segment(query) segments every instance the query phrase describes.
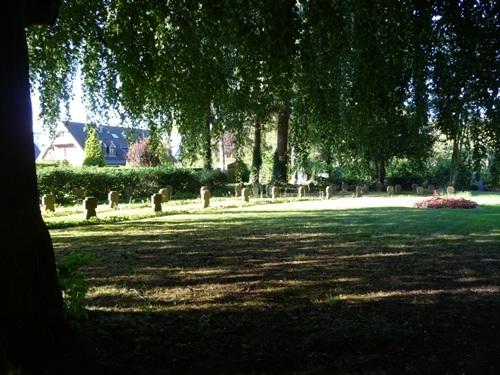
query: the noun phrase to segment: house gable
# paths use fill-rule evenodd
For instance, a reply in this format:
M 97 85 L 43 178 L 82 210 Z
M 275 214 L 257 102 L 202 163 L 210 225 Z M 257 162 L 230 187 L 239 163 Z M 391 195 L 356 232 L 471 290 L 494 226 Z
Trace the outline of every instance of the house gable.
M 58 127 L 54 141 L 39 159 L 44 160 L 55 160 L 59 161 L 66 160 L 73 165 L 82 165 L 85 155 L 84 150 L 88 132 L 85 123 L 68 121 L 62 126 Z M 148 130 L 112 126 L 97 126 L 97 133 L 105 159 L 106 165 L 125 165 L 129 146 L 128 138 L 142 139 L 150 136 Z

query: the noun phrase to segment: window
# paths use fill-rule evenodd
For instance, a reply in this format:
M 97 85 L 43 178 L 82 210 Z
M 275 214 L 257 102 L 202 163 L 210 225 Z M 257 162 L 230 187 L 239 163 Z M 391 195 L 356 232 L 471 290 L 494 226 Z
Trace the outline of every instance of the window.
M 103 142 L 101 142 L 101 146 L 102 152 L 105 156 L 109 154 L 109 147 Z
M 116 146 L 112 141 L 108 148 L 108 154 L 111 156 L 116 156 Z

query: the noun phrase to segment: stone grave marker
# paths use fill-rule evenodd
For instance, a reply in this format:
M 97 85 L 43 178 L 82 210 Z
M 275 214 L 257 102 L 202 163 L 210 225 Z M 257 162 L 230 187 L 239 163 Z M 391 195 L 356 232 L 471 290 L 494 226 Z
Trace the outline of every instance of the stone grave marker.
M 108 194 L 108 204 L 109 208 L 113 208 L 116 209 L 118 208 L 119 194 L 117 191 L 110 191 Z
M 326 192 L 326 199 L 331 199 L 333 196 L 335 190 L 333 186 L 331 185 L 329 186 L 327 186 L 326 189 L 325 194 Z
M 387 190 L 387 194 L 390 196 L 392 196 L 394 193 L 394 186 L 390 185 L 388 185 L 386 189 Z
M 159 190 L 159 192 L 162 196 L 163 202 L 164 203 L 170 202 L 173 189 L 174 188 L 170 185 L 167 185 L 166 187 Z
M 447 193 L 448 195 L 452 195 L 455 194 L 455 190 L 453 186 L 448 186 L 447 189 Z
M 243 185 L 240 183 L 238 183 L 235 187 L 235 197 L 239 197 L 241 196 L 241 192 L 243 188 Z
M 86 212 L 86 217 L 85 215 L 86 220 L 88 220 L 92 217 L 97 217 L 96 211 L 97 205 L 97 199 L 92 196 L 91 196 L 84 198 L 83 205 Z
M 401 193 L 402 189 L 402 186 L 400 184 L 396 184 L 394 187 L 395 194 L 396 193 Z
M 416 189 L 416 194 L 419 195 L 423 195 L 424 193 L 424 188 L 421 186 L 417 186 Z
M 413 194 L 414 193 L 418 192 L 417 191 L 417 189 L 419 185 L 415 183 L 414 182 L 411 186 Z
M 241 195 L 242 199 L 242 201 L 247 202 L 249 202 L 250 189 L 248 188 L 243 188 L 242 191 Z
M 305 192 L 306 188 L 303 186 L 299 186 L 298 189 L 297 197 L 300 198 L 306 197 L 305 196 Z
M 272 199 L 276 199 L 278 197 L 279 191 L 277 186 L 272 186 L 271 189 L 271 197 Z
M 202 186 L 200 189 L 200 199 L 202 199 L 203 201 L 204 197 L 204 192 L 205 190 L 209 190 L 207 186 Z
M 354 192 L 353 197 L 358 198 L 358 197 L 362 197 L 363 195 L 363 187 L 361 185 L 357 185 Z
M 208 189 L 204 189 L 203 191 L 202 189 L 202 196 L 203 204 L 203 208 L 205 208 L 209 207 L 210 203 L 210 201 L 211 195 L 209 190 Z
M 162 204 L 163 198 L 162 194 L 158 193 L 154 193 L 151 197 L 151 203 L 152 207 L 155 212 L 159 212 L 162 211 Z
M 50 211 L 54 212 L 55 210 L 55 196 L 52 194 L 44 194 L 42 197 L 42 206 L 44 207 L 45 211 Z

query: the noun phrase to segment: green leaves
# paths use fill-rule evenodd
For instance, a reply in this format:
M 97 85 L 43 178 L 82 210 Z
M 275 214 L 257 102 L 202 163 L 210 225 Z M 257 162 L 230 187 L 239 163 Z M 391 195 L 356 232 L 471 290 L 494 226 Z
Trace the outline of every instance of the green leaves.
M 83 163 L 84 166 L 95 166 L 102 167 L 105 165 L 105 161 L 100 141 L 98 137 L 96 129 L 94 127 L 90 127 L 87 129 L 88 133 L 84 148 L 85 156 Z

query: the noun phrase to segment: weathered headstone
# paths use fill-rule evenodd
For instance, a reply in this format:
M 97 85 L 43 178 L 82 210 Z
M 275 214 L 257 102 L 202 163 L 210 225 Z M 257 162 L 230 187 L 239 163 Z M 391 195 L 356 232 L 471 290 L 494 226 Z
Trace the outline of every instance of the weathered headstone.
M 243 184 L 239 183 L 235 186 L 235 197 L 239 197 L 241 196 L 241 192 L 243 188 Z
M 335 190 L 333 186 L 332 187 L 331 185 L 326 187 L 326 199 L 331 199 L 333 195 Z
M 343 194 L 348 192 L 348 184 L 344 182 L 342 182 L 341 185 L 341 191 Z
M 247 202 L 249 202 L 250 189 L 246 188 L 243 188 L 242 191 L 241 195 L 242 199 L 242 201 Z
M 159 192 L 162 196 L 163 202 L 166 203 L 170 201 L 171 200 L 171 196 L 173 191 L 173 187 L 171 185 L 167 185 L 166 187 L 159 190 Z
M 55 196 L 52 194 L 44 194 L 42 197 L 42 206 L 44 207 L 45 211 L 50 211 L 54 212 L 55 210 Z
M 362 197 L 363 193 L 363 187 L 361 185 L 357 185 L 354 192 L 353 197 L 358 198 L 358 197 Z
M 418 192 L 417 191 L 417 189 L 419 185 L 415 183 L 414 182 L 411 186 L 413 194 L 414 193 Z
M 455 194 L 455 190 L 453 186 L 448 186 L 447 189 L 447 193 L 448 195 L 452 195 Z
M 205 208 L 209 207 L 211 195 L 209 190 L 208 189 L 204 189 L 203 191 L 202 189 L 202 196 L 203 204 L 203 208 Z
M 272 199 L 276 199 L 278 197 L 279 191 L 277 186 L 272 186 L 271 189 L 271 197 Z
M 152 207 L 155 212 L 159 212 L 162 211 L 162 204 L 163 198 L 162 194 L 158 193 L 154 193 L 151 197 L 151 203 Z
M 433 184 L 429 184 L 427 187 L 427 190 L 431 193 L 435 190 L 435 186 Z
M 203 201 L 204 197 L 204 192 L 205 190 L 209 190 L 207 186 L 202 186 L 200 189 L 200 199 L 202 199 Z
M 416 189 L 416 194 L 419 195 L 423 195 L 424 193 L 424 188 L 421 186 L 417 186 Z
M 119 194 L 117 191 L 110 191 L 108 194 L 108 204 L 110 208 L 118 208 Z
M 401 193 L 402 189 L 402 186 L 400 184 L 396 184 L 394 187 L 395 193 Z
M 391 196 L 394 194 L 394 186 L 390 185 L 388 185 L 386 191 L 387 189 L 387 193 L 390 197 Z
M 305 197 L 305 189 L 307 189 L 303 186 L 299 186 L 298 188 L 298 192 L 297 197 L 300 198 Z
M 97 205 L 97 200 L 95 197 L 89 196 L 84 199 L 83 204 L 84 208 L 86 212 L 86 217 L 85 215 L 86 220 L 88 220 L 92 217 L 97 217 L 96 211 Z

